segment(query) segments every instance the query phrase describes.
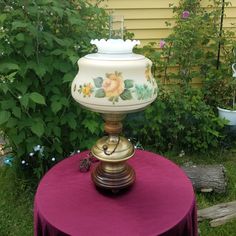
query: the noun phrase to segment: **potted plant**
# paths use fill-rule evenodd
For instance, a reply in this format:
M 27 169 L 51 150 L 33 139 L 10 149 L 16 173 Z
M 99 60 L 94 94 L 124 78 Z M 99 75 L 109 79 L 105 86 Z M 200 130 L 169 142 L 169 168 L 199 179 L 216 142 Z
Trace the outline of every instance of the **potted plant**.
M 232 126 L 236 126 L 236 106 L 235 102 L 236 90 L 236 64 L 235 62 L 232 66 L 233 74 L 232 78 L 228 81 L 228 85 L 227 89 L 230 94 L 231 94 L 230 98 L 226 98 L 225 100 L 221 100 L 225 103 L 220 105 L 223 107 L 217 107 L 219 115 L 219 117 L 223 118 L 229 121 L 228 125 Z

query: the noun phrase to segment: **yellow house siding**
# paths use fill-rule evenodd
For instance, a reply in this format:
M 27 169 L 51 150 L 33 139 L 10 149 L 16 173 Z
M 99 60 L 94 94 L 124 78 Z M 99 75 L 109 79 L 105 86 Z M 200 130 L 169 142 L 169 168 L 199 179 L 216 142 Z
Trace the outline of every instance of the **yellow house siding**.
M 120 15 L 124 16 L 125 23 L 125 28 L 130 32 L 134 32 L 134 38 L 141 40 L 141 47 L 151 42 L 156 42 L 159 46 L 159 41 L 166 38 L 171 32 L 171 27 L 174 25 L 175 21 L 173 17 L 173 5 L 177 6 L 180 0 L 106 0 L 100 5 L 106 8 L 109 13 L 116 15 Z M 230 29 L 236 32 L 236 0 L 231 0 L 231 5 L 225 8 L 224 28 Z M 202 0 L 201 3 L 202 7 L 211 9 L 211 2 L 208 0 Z M 201 85 L 201 81 L 197 78 L 193 78 L 192 85 L 197 87 Z M 166 21 L 170 22 L 171 26 L 166 25 Z M 172 81 L 170 84 L 174 83 Z M 172 6 L 169 4 L 173 4 Z
M 117 15 L 123 15 L 125 20 L 125 26 L 127 30 L 134 33 L 136 39 L 140 39 L 143 46 L 149 42 L 158 42 L 162 39 L 166 38 L 171 32 L 171 27 L 167 27 L 165 23 L 167 21 L 172 23 L 173 26 L 174 22 L 171 4 L 178 5 L 179 0 L 127 0 L 106 0 L 100 4 L 110 12 Z M 236 0 L 232 0 L 230 6 L 225 8 L 225 13 L 226 17 L 224 20 L 224 27 L 229 28 L 236 31 Z M 203 0 L 201 4 L 203 7 L 210 8 L 211 3 L 207 0 Z

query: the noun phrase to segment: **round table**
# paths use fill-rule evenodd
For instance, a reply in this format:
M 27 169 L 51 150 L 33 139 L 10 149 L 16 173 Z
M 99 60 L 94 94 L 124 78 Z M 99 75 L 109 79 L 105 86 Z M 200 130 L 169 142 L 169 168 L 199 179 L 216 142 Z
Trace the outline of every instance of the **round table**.
M 65 159 L 56 165 L 44 176 L 39 185 L 35 196 L 34 219 L 35 236 L 57 235 L 86 236 L 149 236 L 166 235 L 173 236 L 177 235 L 182 236 L 197 236 L 197 223 L 195 199 L 192 184 L 181 169 L 176 165 L 170 161 L 156 154 L 150 152 L 137 150 L 134 157 L 128 161 L 134 168 L 136 172 L 136 181 L 130 190 L 122 194 L 114 195 L 105 195 L 96 190 L 90 176 L 90 172 L 83 173 L 79 171 L 79 160 L 86 157 L 89 152 L 84 152 Z

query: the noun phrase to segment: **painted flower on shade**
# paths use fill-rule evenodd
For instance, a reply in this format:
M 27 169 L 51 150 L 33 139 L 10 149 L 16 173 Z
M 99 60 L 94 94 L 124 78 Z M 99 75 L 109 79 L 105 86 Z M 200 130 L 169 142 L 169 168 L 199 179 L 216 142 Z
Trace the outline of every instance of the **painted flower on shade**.
M 130 100 L 133 98 L 131 89 L 132 89 L 134 85 L 134 81 L 132 80 L 124 80 L 121 72 L 114 71 L 116 72 L 112 73 L 106 73 L 106 77 L 105 78 L 101 77 L 97 77 L 93 79 L 95 88 L 95 92 L 94 96 L 97 98 L 105 98 L 105 97 L 114 104 L 119 101 L 119 97 L 123 100 Z
M 85 98 L 86 96 L 90 97 L 93 90 L 92 91 L 93 87 L 91 83 L 87 83 L 89 84 L 84 84 L 84 86 L 82 88 L 82 92 Z
M 147 64 L 145 70 L 145 77 L 149 83 L 150 81 L 151 83 L 151 77 L 152 79 L 151 74 L 151 68 L 150 64 Z
M 182 16 L 183 19 L 187 19 L 190 15 L 190 12 L 186 10 L 187 11 L 183 11 Z
M 125 88 L 124 81 L 120 72 L 115 71 L 115 73 L 107 73 L 106 76 L 106 80 L 105 78 L 102 84 L 102 87 L 106 95 L 106 97 L 114 97 L 118 96 L 123 93 L 123 92 Z
M 164 48 L 164 47 L 166 43 L 164 40 L 160 40 L 160 48 Z
M 147 84 L 142 85 L 144 84 L 137 85 L 136 83 L 135 88 L 135 92 L 138 100 L 143 100 L 151 98 L 151 97 L 153 93 L 153 92 L 152 88 L 146 85 Z

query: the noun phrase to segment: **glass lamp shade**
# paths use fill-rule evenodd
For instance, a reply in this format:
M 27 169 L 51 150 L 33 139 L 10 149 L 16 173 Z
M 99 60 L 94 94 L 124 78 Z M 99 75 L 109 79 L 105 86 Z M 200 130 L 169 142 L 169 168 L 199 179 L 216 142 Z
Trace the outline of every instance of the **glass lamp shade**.
M 83 106 L 91 110 L 101 113 L 128 113 L 137 111 L 143 109 L 155 100 L 157 95 L 157 84 L 151 73 L 152 62 L 142 55 L 132 53 L 133 47 L 140 42 L 135 40 L 110 39 L 106 40 L 102 39 L 100 40 L 92 40 L 91 43 L 96 45 L 98 52 L 93 54 L 89 54 L 83 57 L 78 60 L 79 71 L 72 83 L 71 91 L 74 99 Z

